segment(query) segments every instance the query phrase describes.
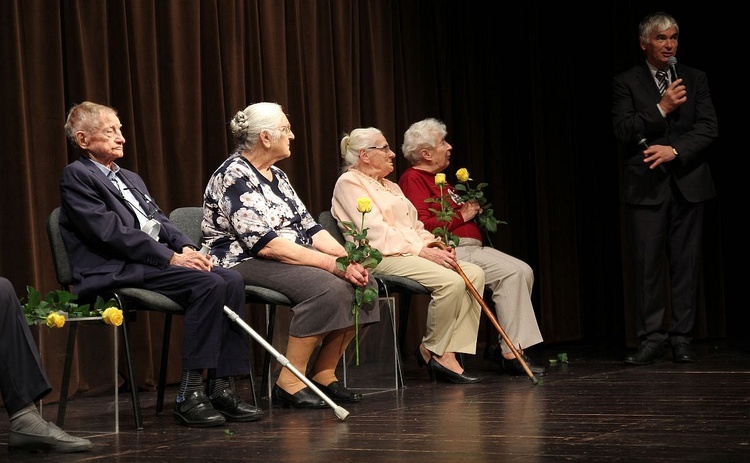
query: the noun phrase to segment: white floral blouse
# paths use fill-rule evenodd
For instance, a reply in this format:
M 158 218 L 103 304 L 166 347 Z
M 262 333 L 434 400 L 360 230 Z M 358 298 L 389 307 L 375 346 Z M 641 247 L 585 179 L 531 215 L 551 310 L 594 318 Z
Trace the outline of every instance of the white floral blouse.
M 268 242 L 277 237 L 282 237 L 302 245 L 311 245 L 313 235 L 323 229 L 308 211 L 291 185 L 285 172 L 272 165 L 273 181 L 269 181 L 262 175 L 239 153 L 233 153 L 213 174 L 209 180 L 204 194 L 202 230 L 205 242 L 210 248 L 209 254 L 214 264 L 224 267 L 230 267 L 255 256 Z

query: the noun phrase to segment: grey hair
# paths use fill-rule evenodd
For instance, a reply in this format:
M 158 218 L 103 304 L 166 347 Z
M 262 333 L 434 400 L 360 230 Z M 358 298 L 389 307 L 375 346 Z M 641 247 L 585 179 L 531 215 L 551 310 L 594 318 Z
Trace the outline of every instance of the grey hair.
M 639 23 L 639 34 L 641 43 L 648 43 L 650 37 L 653 33 L 663 31 L 672 27 L 674 27 L 677 34 L 679 34 L 679 27 L 677 21 L 669 14 L 662 12 L 656 12 L 648 15 Z
M 374 127 L 358 128 L 353 130 L 348 134 L 344 133 L 340 143 L 340 150 L 343 161 L 343 166 L 342 171 L 345 172 L 350 169 L 356 167 L 359 161 L 359 150 L 373 145 L 377 137 L 382 134 L 382 131 Z
M 419 163 L 422 159 L 419 152 L 423 149 L 435 148 L 440 140 L 444 139 L 447 134 L 447 129 L 445 124 L 440 120 L 433 118 L 428 118 L 412 124 L 407 130 L 404 135 L 404 140 L 401 149 L 406 160 L 412 165 Z
M 236 114 L 229 123 L 230 128 L 234 138 L 236 149 L 241 150 L 249 151 L 254 147 L 258 140 L 260 133 L 264 130 L 274 131 L 283 120 L 284 112 L 280 104 L 269 102 L 258 102 L 250 105 Z M 281 136 L 277 132 L 276 137 Z
M 79 147 L 76 133 L 80 131 L 90 133 L 100 129 L 101 115 L 105 113 L 111 113 L 117 116 L 117 111 L 113 108 L 88 101 L 85 102 L 75 105 L 69 110 L 64 128 L 68 139 L 75 147 Z

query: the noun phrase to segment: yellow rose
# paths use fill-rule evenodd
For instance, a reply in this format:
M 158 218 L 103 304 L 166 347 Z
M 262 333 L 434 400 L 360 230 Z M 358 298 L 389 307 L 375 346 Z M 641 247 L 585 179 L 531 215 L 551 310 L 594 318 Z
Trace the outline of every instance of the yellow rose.
M 444 185 L 446 181 L 446 177 L 444 173 L 439 173 L 435 175 L 435 179 L 434 180 L 436 185 L 441 186 L 439 185 Z
M 361 213 L 367 213 L 371 212 L 371 199 L 366 197 L 362 197 L 357 199 L 357 210 Z
M 456 176 L 459 181 L 464 183 L 470 180 L 469 173 L 467 169 L 465 168 L 461 168 L 456 172 Z
M 51 312 L 47 317 L 46 321 L 46 325 L 51 328 L 62 328 L 65 323 L 65 317 L 56 312 Z
M 123 315 L 121 310 L 115 307 L 109 307 L 102 313 L 102 317 L 105 323 L 116 326 L 120 326 L 123 321 Z

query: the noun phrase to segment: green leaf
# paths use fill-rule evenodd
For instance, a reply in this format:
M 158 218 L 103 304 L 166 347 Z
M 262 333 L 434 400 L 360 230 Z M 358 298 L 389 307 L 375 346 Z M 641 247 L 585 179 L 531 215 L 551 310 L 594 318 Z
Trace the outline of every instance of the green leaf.
M 349 260 L 348 257 L 340 257 L 336 259 L 336 265 L 337 269 L 343 272 L 345 272 L 349 264 Z
M 378 298 L 378 291 L 372 288 L 367 288 L 364 292 L 363 298 L 363 302 L 366 303 L 371 303 L 374 301 Z

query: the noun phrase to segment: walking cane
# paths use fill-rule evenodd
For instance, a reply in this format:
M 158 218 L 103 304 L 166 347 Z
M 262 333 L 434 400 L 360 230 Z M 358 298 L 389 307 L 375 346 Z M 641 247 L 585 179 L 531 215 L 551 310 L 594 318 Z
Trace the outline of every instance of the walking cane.
M 538 385 L 538 380 L 528 366 L 522 356 L 515 347 L 513 343 L 509 338 L 482 297 L 465 274 L 458 264 L 454 269 L 463 279 L 467 288 L 481 306 L 485 314 L 499 333 L 504 341 L 510 348 L 515 357 L 519 362 L 527 374 L 534 385 Z M 440 241 L 436 241 L 427 245 L 427 247 L 438 247 L 443 250 L 447 250 L 447 246 Z
M 289 362 L 290 361 L 275 349 L 232 310 L 224 305 L 224 311 L 230 320 L 238 324 L 266 349 L 270 353 L 276 358 L 282 366 L 287 368 L 302 381 L 330 406 L 333 408 L 337 418 L 343 421 L 348 417 L 349 413 L 348 411 L 334 402 L 297 369 Z

